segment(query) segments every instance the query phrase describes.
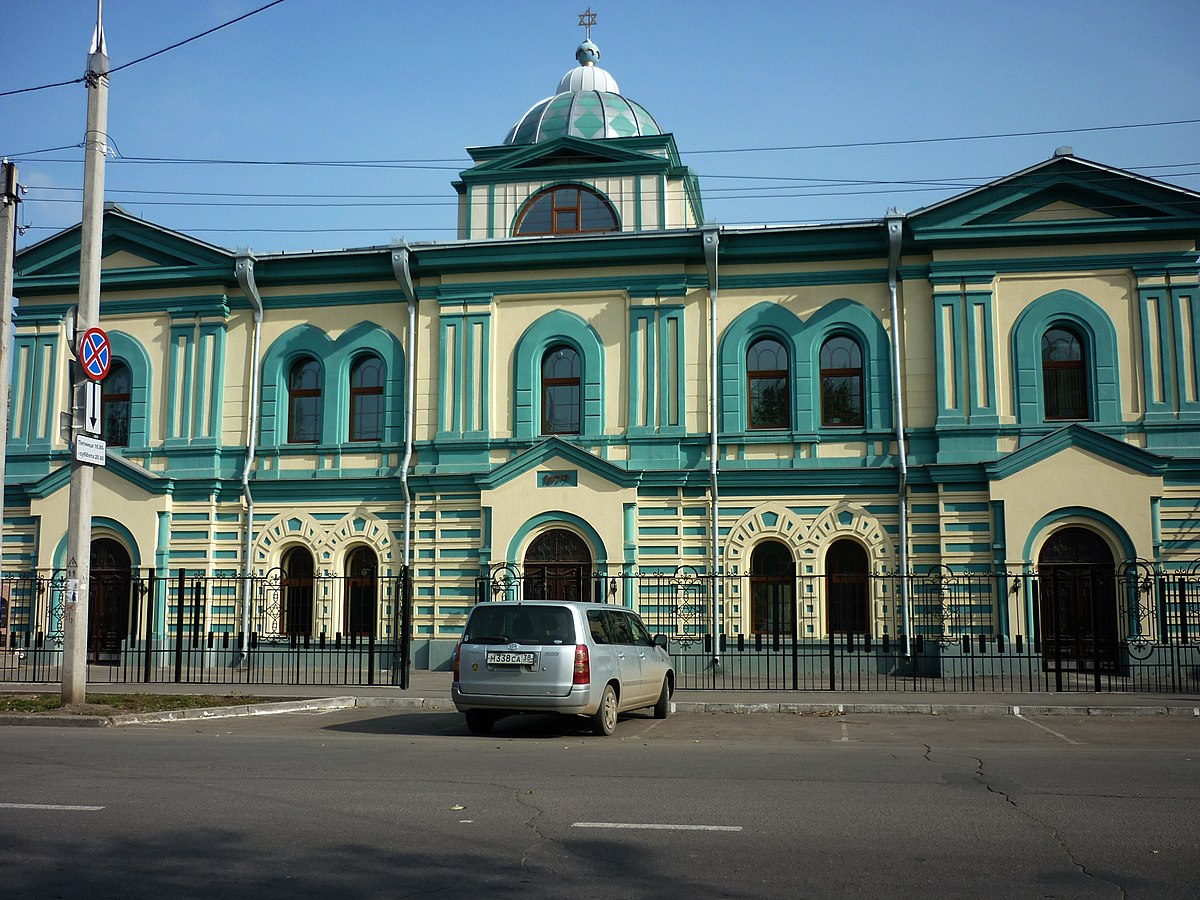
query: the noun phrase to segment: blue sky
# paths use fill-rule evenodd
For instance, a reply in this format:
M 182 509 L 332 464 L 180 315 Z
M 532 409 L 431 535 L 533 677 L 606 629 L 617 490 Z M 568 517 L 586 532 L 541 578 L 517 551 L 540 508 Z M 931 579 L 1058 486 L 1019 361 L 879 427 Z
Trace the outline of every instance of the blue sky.
M 1061 144 L 1080 156 L 1200 190 L 1200 124 L 977 140 L 789 150 L 769 148 L 917 140 L 1200 119 L 1200 21 L 1193 0 L 853 3 L 591 0 L 602 66 L 676 138 L 684 159 L 700 176 L 707 217 L 723 224 L 842 221 L 880 216 L 891 205 L 910 211 L 1047 158 Z M 530 105 L 553 92 L 583 34 L 576 22 L 587 2 L 412 2 L 405 0 L 290 0 L 246 20 L 112 76 L 108 131 L 119 157 L 108 160 L 106 197 L 137 215 L 224 247 L 261 251 L 326 249 L 455 237 L 454 177 L 468 164 L 464 147 L 498 143 Z M 28 192 L 21 214 L 24 247 L 80 220 L 86 90 L 75 85 L 0 97 L 0 154 L 16 158 Z M 96 0 L 3 0 L 6 41 L 0 55 L 0 93 L 83 75 Z M 114 68 L 250 11 L 268 0 L 106 0 L 103 21 Z M 406 160 L 387 167 L 138 162 L 130 158 L 289 161 Z

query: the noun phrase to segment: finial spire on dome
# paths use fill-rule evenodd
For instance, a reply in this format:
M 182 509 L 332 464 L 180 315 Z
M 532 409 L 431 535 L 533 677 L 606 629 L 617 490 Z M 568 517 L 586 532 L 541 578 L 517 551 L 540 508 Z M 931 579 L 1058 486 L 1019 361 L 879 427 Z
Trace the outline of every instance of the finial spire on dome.
M 585 28 L 585 41 L 590 41 L 590 28 L 596 24 L 597 17 L 596 13 L 591 10 L 589 6 L 585 12 L 579 14 L 579 25 Z

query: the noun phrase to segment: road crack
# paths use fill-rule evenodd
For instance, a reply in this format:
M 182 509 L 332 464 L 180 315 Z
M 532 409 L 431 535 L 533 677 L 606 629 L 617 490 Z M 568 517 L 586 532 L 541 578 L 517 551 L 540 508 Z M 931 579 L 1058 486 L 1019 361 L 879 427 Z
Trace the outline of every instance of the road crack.
M 988 792 L 1000 798 L 1018 813 L 1049 832 L 1053 839 L 1073 866 L 1083 875 L 1100 882 L 1111 884 L 1117 889 L 1122 900 L 1126 900 L 1127 892 L 1121 884 L 1093 873 L 1088 868 L 1076 855 L 1073 849 L 1055 826 L 1041 819 L 1018 804 L 1009 793 L 993 786 L 985 776 L 983 759 L 977 757 L 969 757 L 977 763 L 974 777 Z

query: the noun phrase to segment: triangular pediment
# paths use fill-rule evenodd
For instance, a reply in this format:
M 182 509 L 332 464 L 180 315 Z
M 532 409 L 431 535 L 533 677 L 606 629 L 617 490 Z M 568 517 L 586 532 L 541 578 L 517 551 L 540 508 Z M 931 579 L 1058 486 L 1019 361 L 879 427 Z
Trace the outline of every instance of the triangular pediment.
M 152 268 L 167 268 L 175 270 L 198 270 L 218 268 L 232 272 L 233 256 L 230 252 L 131 215 L 115 205 L 110 205 L 104 210 L 101 267 L 105 273 Z M 22 251 L 16 257 L 17 273 L 23 277 L 78 275 L 83 229 L 76 225 Z
M 988 478 L 997 481 L 1014 475 L 1071 448 L 1077 448 L 1140 475 L 1163 476 L 1167 467 L 1167 459 L 1079 424 L 1070 424 L 986 466 Z
M 569 135 L 548 141 L 525 145 L 476 148 L 469 150 L 477 165 L 461 173 L 464 180 L 480 179 L 492 175 L 533 170 L 554 170 L 558 173 L 587 171 L 601 168 L 632 165 L 647 171 L 668 170 L 672 164 L 668 147 L 669 135 L 644 138 L 590 140 Z
M 915 238 L 926 240 L 971 241 L 994 239 L 1068 238 L 1073 234 L 1092 237 L 1181 233 L 1194 234 L 1200 227 L 1200 194 L 1124 171 L 1070 156 L 1060 156 L 917 212 L 908 217 Z
M 171 493 L 174 488 L 174 479 L 153 472 L 138 464 L 128 460 L 116 453 L 109 452 L 104 467 L 104 477 L 114 476 L 123 481 L 150 495 L 161 495 Z M 47 497 L 62 489 L 69 488 L 72 467 L 68 464 L 52 471 L 26 487 L 26 493 L 32 498 L 38 499 Z
M 587 471 L 619 487 L 634 487 L 640 480 L 640 473 L 631 472 L 558 437 L 549 437 L 537 445 L 496 468 L 478 480 L 481 489 L 492 490 L 536 468 L 556 459 L 567 465 Z

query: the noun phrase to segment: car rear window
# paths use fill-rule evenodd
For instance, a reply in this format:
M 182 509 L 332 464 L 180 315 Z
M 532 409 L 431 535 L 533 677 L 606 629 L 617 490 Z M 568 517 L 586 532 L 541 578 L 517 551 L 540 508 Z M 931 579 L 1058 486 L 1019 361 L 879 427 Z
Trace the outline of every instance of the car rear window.
M 563 607 L 545 606 L 528 606 L 514 603 L 510 606 L 499 606 L 479 607 L 473 610 L 464 629 L 462 642 L 472 644 L 575 644 L 574 621 L 569 610 Z

